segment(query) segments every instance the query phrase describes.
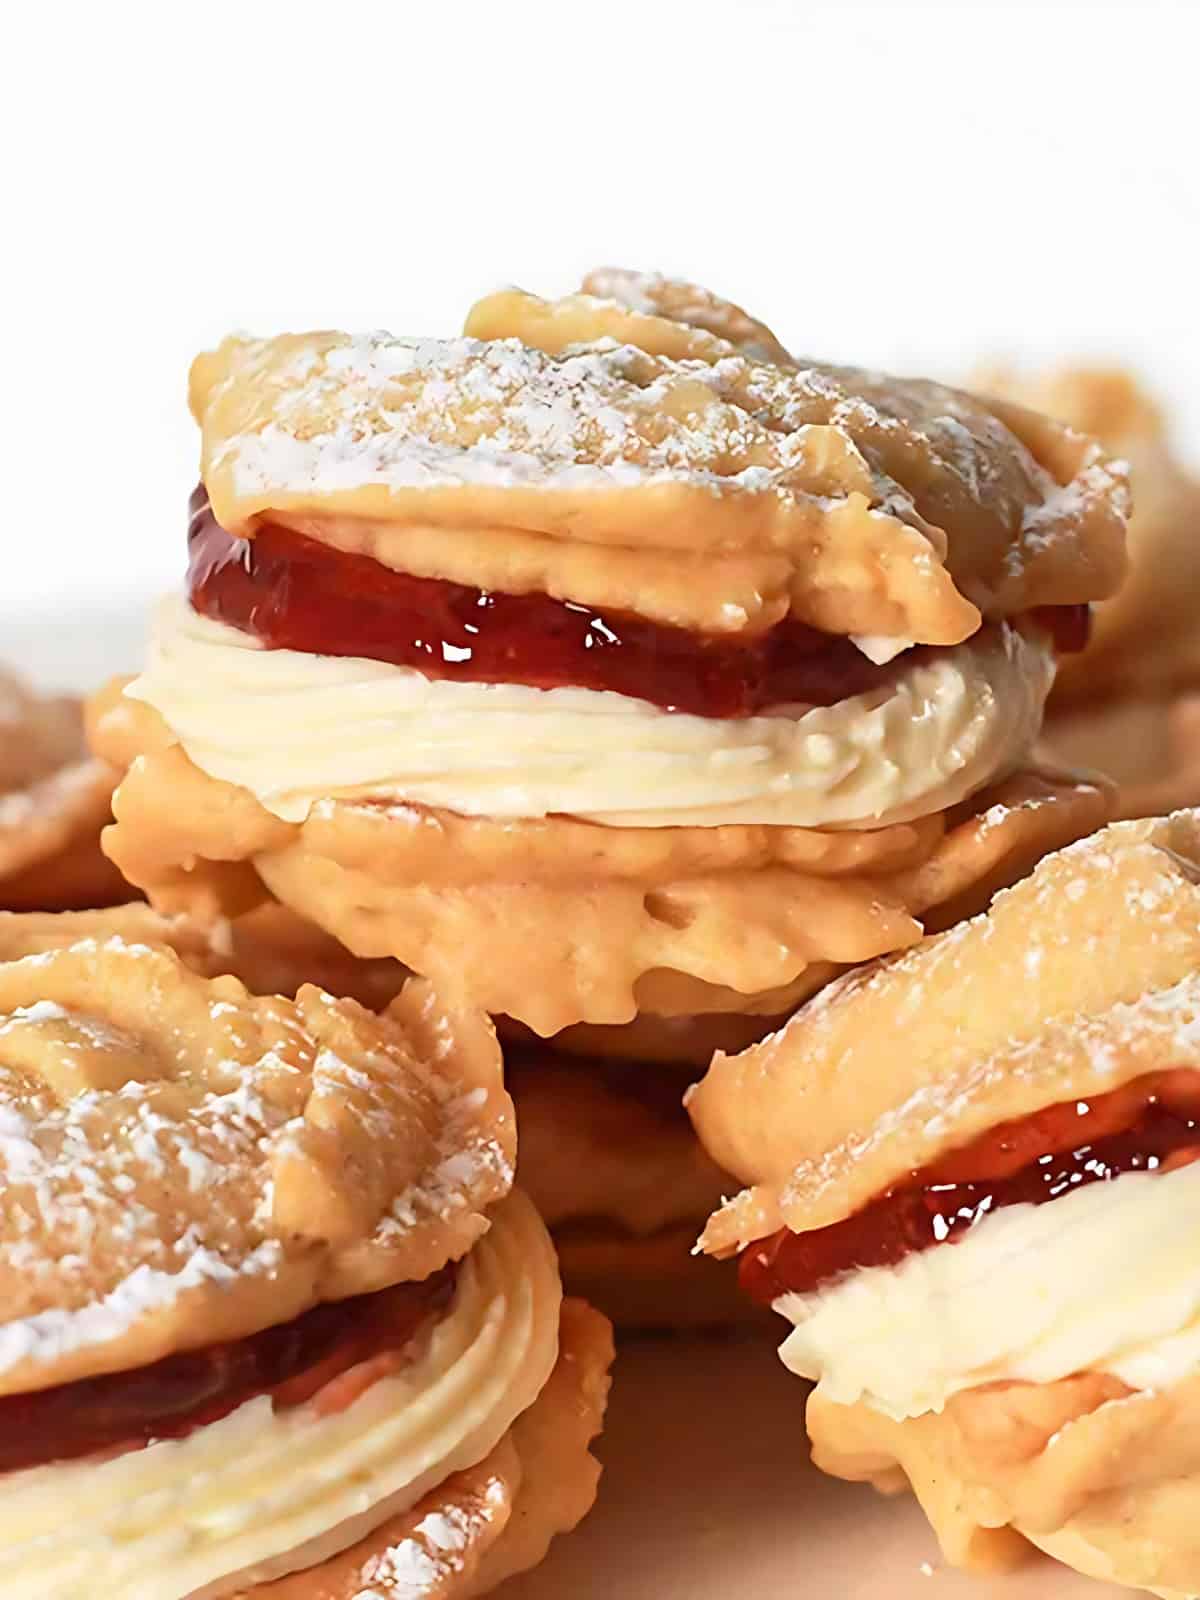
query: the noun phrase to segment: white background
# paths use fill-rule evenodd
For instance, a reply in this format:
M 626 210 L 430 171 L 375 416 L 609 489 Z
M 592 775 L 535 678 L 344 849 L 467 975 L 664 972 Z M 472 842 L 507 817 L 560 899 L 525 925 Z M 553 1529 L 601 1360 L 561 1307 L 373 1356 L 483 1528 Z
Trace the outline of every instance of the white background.
M 596 261 L 655 267 L 704 280 L 768 317 L 788 344 L 813 354 L 954 375 L 985 355 L 1107 352 L 1140 365 L 1176 406 L 1184 444 L 1200 455 L 1197 6 L 795 5 L 726 0 L 357 4 L 206 0 L 204 4 L 25 5 L 7 26 L 1 136 L 5 157 L 3 441 L 0 648 L 24 653 L 33 630 L 46 660 L 45 616 L 139 600 L 179 574 L 196 445 L 183 397 L 190 356 L 235 326 L 262 332 L 328 324 L 451 333 L 476 294 L 505 281 L 558 293 Z

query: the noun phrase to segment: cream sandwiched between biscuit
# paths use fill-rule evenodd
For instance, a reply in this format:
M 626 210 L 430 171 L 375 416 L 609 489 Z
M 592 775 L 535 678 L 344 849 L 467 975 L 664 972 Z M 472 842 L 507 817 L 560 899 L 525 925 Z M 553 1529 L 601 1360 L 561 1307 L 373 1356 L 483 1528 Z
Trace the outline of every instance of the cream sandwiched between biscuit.
M 598 1470 L 586 1449 L 602 1418 L 612 1344 L 606 1322 L 580 1302 L 563 1302 L 554 1250 L 531 1202 L 511 1188 L 516 1129 L 494 1034 L 482 1015 L 443 1005 L 428 984 L 411 982 L 382 1017 L 307 985 L 293 999 L 251 996 L 234 977 L 202 977 L 208 955 L 183 923 L 147 944 L 155 914 L 139 907 L 83 918 L 9 917 L 0 928 L 0 1457 L 6 1508 L 0 1535 L 0 1589 L 14 1600 L 78 1600 L 103 1591 L 134 1600 L 348 1600 L 352 1595 L 475 1596 L 542 1558 L 551 1536 L 574 1525 L 592 1503 Z
M 202 436 L 202 485 L 193 498 L 187 595 L 165 603 L 144 674 L 94 707 L 95 747 L 126 770 L 107 847 L 126 873 L 164 907 L 234 911 L 269 893 L 324 927 L 359 955 L 392 957 L 537 1032 L 716 1013 L 780 1014 L 841 966 L 914 942 L 930 908 L 1099 823 L 1107 803 L 1094 787 L 1032 777 L 1028 761 L 1060 649 L 1081 642 L 1084 607 L 1120 581 L 1126 494 L 1120 469 L 1083 436 L 1020 410 L 928 384 L 796 360 L 740 309 L 685 284 L 606 271 L 560 302 L 509 291 L 478 303 L 458 340 L 320 333 L 228 342 L 193 365 L 191 397 Z
M 836 1475 L 915 1490 L 950 1560 L 981 1569 L 1010 1563 L 1028 1541 L 1087 1573 L 1177 1599 L 1200 1588 L 1200 1550 L 1192 1510 L 1199 1467 L 1193 1410 L 1200 1377 L 1200 1052 L 1200 814 L 1184 811 L 1164 820 L 1117 824 L 1044 860 L 1024 883 L 997 896 L 989 913 L 833 983 L 776 1035 L 735 1058 L 717 1058 L 689 1105 L 707 1150 L 748 1185 L 711 1217 L 702 1244 L 715 1255 L 741 1254 L 742 1285 L 794 1325 L 780 1352 L 786 1365 L 817 1384 L 806 1413 L 817 1464 Z

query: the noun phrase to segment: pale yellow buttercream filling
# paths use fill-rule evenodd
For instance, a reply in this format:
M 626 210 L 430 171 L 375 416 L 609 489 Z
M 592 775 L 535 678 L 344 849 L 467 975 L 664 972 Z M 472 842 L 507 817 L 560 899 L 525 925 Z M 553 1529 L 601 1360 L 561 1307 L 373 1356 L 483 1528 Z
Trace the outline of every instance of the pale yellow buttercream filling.
M 888 686 L 826 707 L 788 707 L 745 719 L 711 719 L 663 710 L 649 703 L 612 692 L 453 682 L 377 661 L 263 649 L 249 635 L 197 615 L 181 597 L 161 607 L 146 669 L 126 692 L 158 710 L 193 762 L 210 776 L 247 788 L 269 810 L 287 821 L 302 821 L 320 799 L 365 797 L 432 806 L 474 816 L 533 818 L 556 814 L 630 827 L 743 824 L 831 827 L 878 826 L 936 812 L 962 799 L 1021 761 L 1036 739 L 1054 672 L 1053 653 L 1043 636 L 1001 624 L 954 649 L 900 667 Z
M 84 1459 L 6 1474 L 0 1506 L 0 1593 L 8 1600 L 90 1600 L 101 1595 L 133 1600 L 206 1600 L 325 1560 L 409 1507 L 455 1472 L 483 1460 L 541 1391 L 557 1359 L 560 1288 L 554 1249 L 531 1203 L 516 1193 L 497 1210 L 493 1226 L 461 1266 L 452 1305 L 404 1371 L 376 1382 L 346 1410 L 321 1417 L 309 1405 L 276 1412 L 265 1396 L 178 1441 L 162 1442 L 103 1461 Z
M 997 1381 L 1050 1383 L 1085 1369 L 1108 1372 L 1136 1389 L 1166 1387 L 1200 1368 L 1200 1162 L 1167 1173 L 1131 1173 L 1069 1193 L 1042 1205 L 1013 1205 L 984 1218 L 964 1238 L 909 1255 L 895 1266 L 858 1269 L 811 1293 L 783 1295 L 774 1307 L 795 1325 L 780 1351 L 784 1364 L 801 1376 L 817 1380 L 820 1391 L 838 1405 L 867 1404 L 897 1420 L 939 1410 L 958 1391 Z

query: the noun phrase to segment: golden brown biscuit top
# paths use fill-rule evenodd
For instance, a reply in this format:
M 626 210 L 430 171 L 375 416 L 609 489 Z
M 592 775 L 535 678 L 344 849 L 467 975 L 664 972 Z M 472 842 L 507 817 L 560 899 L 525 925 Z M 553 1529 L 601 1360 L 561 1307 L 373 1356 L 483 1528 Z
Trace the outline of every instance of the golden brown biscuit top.
M 32 918 L 28 953 L 18 957 L 8 920 L 0 975 L 0 1393 L 36 1388 L 148 1363 L 174 1351 L 242 1337 L 293 1318 L 314 1304 L 424 1277 L 465 1253 L 487 1226 L 486 1209 L 509 1189 L 516 1138 L 494 1033 L 480 1014 L 443 1008 L 429 984 L 414 980 L 383 1019 L 307 985 L 294 1000 L 252 997 L 234 977 L 204 979 L 165 945 L 128 942 L 128 912 L 74 944 L 56 947 L 43 918 Z
M 89 755 L 85 739 L 81 702 L 74 697 L 38 694 L 17 675 L 0 666 L 0 853 L 11 836 L 42 823 L 47 813 L 69 809 L 75 800 L 104 788 L 106 769 Z
M 979 377 L 980 386 L 1056 417 L 1094 437 L 1128 462 L 1135 509 L 1129 527 L 1130 576 L 1118 594 L 1096 612 L 1091 643 L 1084 653 L 1064 658 L 1051 706 L 1167 696 L 1179 689 L 1200 687 L 1200 633 L 1194 624 L 1200 593 L 1200 479 L 1178 458 L 1164 411 L 1129 372 L 1102 366 L 1072 366 L 1025 377 L 1006 371 L 985 372 Z
M 1141 1076 L 1179 1066 L 1200 1066 L 1200 811 L 1184 811 L 1168 819 L 1115 824 L 1044 859 L 1026 881 L 998 895 L 988 913 L 837 980 L 812 1000 L 778 1033 L 736 1057 L 718 1057 L 688 1103 L 696 1128 L 713 1158 L 752 1185 L 710 1220 L 705 1247 L 723 1253 L 784 1226 L 800 1232 L 838 1222 L 900 1180 L 997 1125 L 1073 1098 L 1103 1093 Z
M 770 328 L 733 303 L 694 283 L 657 274 L 610 267 L 594 270 L 585 277 L 579 292 L 550 302 L 514 289 L 488 295 L 471 308 L 464 331 L 480 339 L 514 337 L 552 353 L 600 340 L 629 345 L 657 356 L 718 360 L 734 347 L 758 361 L 785 366 L 797 365 Z
M 877 633 L 948 645 L 971 635 L 981 619 L 1048 605 L 1081 603 L 1111 593 L 1123 573 L 1124 477 L 1088 438 L 1013 406 L 985 403 L 935 384 L 789 358 L 763 325 L 702 291 L 610 273 L 591 281 L 625 299 L 582 294 L 551 303 L 512 290 L 479 303 L 458 340 L 323 332 L 266 339 L 232 338 L 193 364 L 190 402 L 202 429 L 202 471 L 217 520 L 231 533 L 250 536 L 267 519 L 422 575 L 594 603 L 598 595 L 661 621 L 732 633 L 761 631 L 788 613 L 833 632 Z
M 787 363 L 792 358 L 769 327 L 739 306 L 690 281 L 614 267 L 596 268 L 583 279 L 581 293 L 626 307 L 633 312 L 649 315 L 710 333 L 768 362 Z
M 0 904 L 39 904 L 104 903 L 120 891 L 116 872 L 101 859 L 97 842 L 100 829 L 109 818 L 116 773 L 87 752 L 80 701 L 69 697 L 37 694 L 18 676 L 0 666 L 0 884 Z

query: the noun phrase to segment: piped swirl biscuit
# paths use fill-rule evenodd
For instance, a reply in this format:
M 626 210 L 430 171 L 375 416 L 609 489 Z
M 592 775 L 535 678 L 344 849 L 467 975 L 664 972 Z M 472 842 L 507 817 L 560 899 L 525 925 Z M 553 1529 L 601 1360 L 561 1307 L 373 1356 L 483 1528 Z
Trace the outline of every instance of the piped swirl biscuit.
M 1164 820 L 1119 824 L 1050 857 L 985 915 L 832 984 L 775 1036 L 735 1059 L 719 1059 L 689 1107 L 708 1148 L 751 1185 L 711 1219 L 703 1244 L 719 1255 L 743 1248 L 742 1281 L 794 1324 L 781 1352 L 785 1364 L 817 1384 L 807 1408 L 817 1464 L 840 1476 L 915 1490 L 950 1560 L 981 1570 L 1012 1564 L 1030 1542 L 1089 1574 L 1174 1597 L 1196 1592 L 1200 1555 L 1189 1514 L 1200 1466 L 1194 1418 L 1200 1360 L 1200 1302 L 1193 1269 L 1200 1219 L 1200 815 L 1184 811 Z
M 1102 787 L 1028 773 L 1016 776 L 957 813 L 870 832 L 838 833 L 782 828 L 613 829 L 565 818 L 501 822 L 413 806 L 331 801 L 316 806 L 301 825 L 273 817 L 249 792 L 208 777 L 186 756 L 156 713 L 119 695 L 120 685 L 94 701 L 91 713 L 94 746 L 128 771 L 115 799 L 116 823 L 104 843 L 125 874 L 165 910 L 237 916 L 270 894 L 325 928 L 359 957 L 395 957 L 494 1013 L 511 1015 L 545 1036 L 577 1022 L 625 1023 L 640 1010 L 665 1014 L 785 1010 L 797 984 L 823 982 L 833 964 L 849 964 L 918 940 L 921 914 L 1020 875 L 1040 853 L 1096 827 L 1108 815 L 1109 795 Z
M 1186 989 L 1200 961 L 1200 817 L 1183 811 L 1170 818 L 1114 826 L 1044 858 L 1025 881 L 998 896 L 991 910 L 907 951 L 842 976 L 806 1005 L 781 1031 L 737 1056 L 719 1056 L 688 1102 L 693 1122 L 713 1157 L 750 1186 L 711 1219 L 704 1242 L 719 1253 L 737 1249 L 782 1225 L 801 1232 L 834 1223 L 895 1181 L 997 1123 L 1025 1115 L 1078 1091 L 1081 1098 L 1169 1064 L 1190 1026 Z M 1152 998 L 1181 984 L 1179 1008 Z M 902 1052 L 882 1047 L 900 1027 L 905 1041 Z M 1103 1046 L 1110 1035 L 1123 1044 L 1115 1058 Z
M 238 917 L 270 895 L 368 959 L 393 959 L 546 1036 L 575 1024 L 625 1025 L 638 1014 L 779 1013 L 840 967 L 914 942 L 925 916 L 1026 869 L 1032 841 L 1060 843 L 1101 820 L 1107 803 L 1094 786 L 1043 780 L 1027 766 L 1059 653 L 1080 642 L 1084 605 L 1120 580 L 1127 499 L 1122 470 L 1082 435 L 1019 410 L 925 383 L 795 360 L 742 309 L 689 285 L 606 270 L 556 303 L 513 291 L 480 302 L 459 340 L 316 334 L 230 340 L 193 364 L 190 401 L 201 430 L 202 483 L 191 500 L 187 598 L 164 605 L 144 674 L 94 706 L 94 747 L 126 770 L 106 848 L 160 908 Z
M 154 1361 L 172 1351 L 237 1338 L 297 1316 L 314 1304 L 425 1276 L 467 1252 L 486 1227 L 486 1209 L 509 1189 L 516 1134 L 493 1035 L 479 1015 L 442 1007 L 426 984 L 410 985 L 385 1019 L 308 987 L 293 1000 L 251 996 L 235 978 L 204 979 L 165 947 L 127 942 L 123 913 L 112 930 L 54 949 L 34 930 L 28 955 L 10 949 L 0 968 L 0 1085 L 6 1104 L 4 1215 L 0 1230 L 0 1392 L 9 1393 Z
M 1200 686 L 1200 643 L 1195 622 L 1200 586 L 1197 540 L 1200 536 L 1200 482 L 1175 453 L 1166 416 L 1129 373 L 1108 368 L 1068 367 L 1023 380 L 1003 371 L 980 378 L 987 387 L 1066 419 L 1129 460 L 1135 508 L 1129 527 L 1130 574 L 1117 595 L 1096 608 L 1091 642 L 1083 653 L 1064 658 L 1050 700 L 1044 748 L 1059 762 L 1106 773 L 1119 784 L 1118 815 L 1127 818 L 1151 817 L 1200 802 L 1200 749 L 1197 742 L 1197 690 Z
M 1135 508 L 1129 524 L 1129 576 L 1117 594 L 1096 608 L 1092 638 L 1086 651 L 1064 660 L 1051 700 L 1052 712 L 1078 710 L 1137 700 L 1169 700 L 1173 694 L 1200 687 L 1200 650 L 1195 621 L 1200 582 L 1196 540 L 1200 539 L 1200 480 L 1178 459 L 1164 412 L 1130 374 L 1115 368 L 1073 366 L 1025 377 L 1003 371 L 979 374 L 979 387 L 1055 417 L 1097 439 L 1128 463 Z
M 1082 435 L 1000 401 L 990 408 L 961 392 L 844 367 L 764 363 L 717 336 L 585 295 L 556 306 L 512 293 L 476 307 L 466 326 L 485 335 L 445 341 L 322 333 L 229 341 L 193 365 L 190 402 L 202 430 L 202 474 L 220 525 L 247 538 L 267 519 L 405 572 L 497 589 L 621 607 L 668 624 L 724 633 L 759 632 L 788 614 L 832 632 L 899 636 L 942 645 L 962 641 L 987 617 L 1104 597 L 1123 575 L 1124 486 L 1121 471 Z
M 23 910 L 102 906 L 127 897 L 127 887 L 99 847 L 99 831 L 110 820 L 115 771 L 89 755 L 85 742 L 80 702 L 68 697 L 39 696 L 13 674 L 0 669 L 0 909 Z
M 593 1501 L 598 1470 L 587 1449 L 603 1415 L 612 1345 L 606 1320 L 579 1302 L 563 1303 L 553 1244 L 528 1198 L 510 1191 L 516 1132 L 495 1036 L 483 1015 L 443 1004 L 427 982 L 412 979 L 381 1016 L 306 985 L 293 998 L 251 996 L 236 978 L 204 976 L 230 959 L 226 936 L 134 906 L 112 912 L 0 918 L 0 1464 L 6 1479 L 0 1528 L 0 1589 L 15 1600 L 70 1600 L 92 1590 L 164 1600 L 281 1596 L 477 1595 L 541 1558 L 551 1537 L 575 1525 Z
M 519 1417 L 496 1449 L 476 1465 L 458 1472 L 411 1509 L 399 1515 L 314 1572 L 303 1571 L 240 1591 L 234 1600 L 468 1600 L 491 1592 L 509 1577 L 538 1565 L 555 1535 L 572 1530 L 592 1506 L 601 1469 L 586 1447 L 601 1428 L 609 1388 L 608 1371 L 614 1352 L 608 1322 L 578 1299 L 563 1301 L 559 1357 L 553 1373 L 533 1405 Z

